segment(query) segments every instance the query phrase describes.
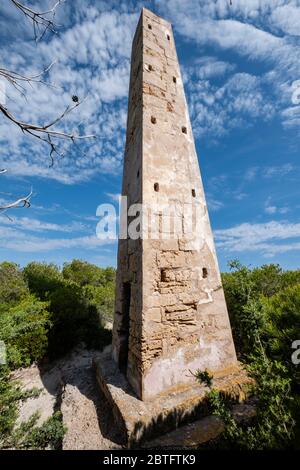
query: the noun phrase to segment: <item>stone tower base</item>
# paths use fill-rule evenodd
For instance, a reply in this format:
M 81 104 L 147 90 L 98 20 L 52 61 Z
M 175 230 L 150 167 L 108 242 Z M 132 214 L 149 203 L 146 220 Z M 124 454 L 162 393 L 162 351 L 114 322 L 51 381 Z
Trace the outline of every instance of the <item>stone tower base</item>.
M 207 416 L 208 412 L 205 397 L 208 388 L 195 382 L 192 386 L 179 387 L 166 394 L 162 394 L 149 401 L 142 401 L 137 398 L 124 375 L 120 371 L 112 358 L 110 345 L 103 352 L 101 357 L 94 361 L 98 384 L 111 406 L 116 424 L 122 433 L 125 445 L 130 448 L 147 440 L 176 429 L 179 425 L 192 422 L 201 417 Z M 245 400 L 251 381 L 239 364 L 234 367 L 225 369 L 214 376 L 213 386 L 234 400 L 240 402 Z

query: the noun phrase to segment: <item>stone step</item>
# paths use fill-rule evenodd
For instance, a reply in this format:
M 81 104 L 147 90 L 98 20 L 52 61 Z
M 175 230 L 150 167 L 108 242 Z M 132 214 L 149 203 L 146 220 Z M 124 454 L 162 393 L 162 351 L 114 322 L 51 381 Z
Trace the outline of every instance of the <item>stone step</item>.
M 142 448 L 146 448 L 157 449 L 161 448 L 166 450 L 170 449 L 197 448 L 202 444 L 204 444 L 216 438 L 224 431 L 225 427 L 223 421 L 219 417 L 212 415 L 180 427 L 175 430 L 165 434 L 159 437 L 146 442 L 141 445 Z M 233 416 L 237 423 L 248 421 L 255 416 L 256 413 L 254 404 L 238 404 L 233 406 Z

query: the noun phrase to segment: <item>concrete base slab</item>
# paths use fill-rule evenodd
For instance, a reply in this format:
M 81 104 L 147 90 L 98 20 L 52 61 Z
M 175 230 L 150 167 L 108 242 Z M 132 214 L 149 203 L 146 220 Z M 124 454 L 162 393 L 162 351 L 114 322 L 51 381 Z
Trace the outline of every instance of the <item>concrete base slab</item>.
M 162 394 L 149 401 L 142 401 L 137 398 L 131 388 L 126 378 L 120 371 L 111 356 L 111 348 L 107 347 L 103 352 L 94 362 L 97 380 L 101 389 L 111 405 L 115 420 L 124 437 L 124 443 L 130 448 L 140 443 L 175 429 L 180 425 L 194 421 L 198 418 L 209 415 L 205 395 L 208 387 L 198 384 L 195 379 L 195 385 L 177 387 L 166 394 Z M 251 381 L 239 364 L 238 365 L 219 372 L 214 375 L 213 386 L 229 397 L 239 402 L 245 400 Z

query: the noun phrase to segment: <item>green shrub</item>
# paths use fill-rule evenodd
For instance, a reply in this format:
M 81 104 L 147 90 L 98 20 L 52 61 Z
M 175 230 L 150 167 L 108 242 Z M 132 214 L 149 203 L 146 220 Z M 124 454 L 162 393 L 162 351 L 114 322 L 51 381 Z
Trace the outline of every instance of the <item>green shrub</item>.
M 273 336 L 272 327 L 276 335 L 281 335 L 278 320 L 275 325 L 276 315 L 287 319 L 289 325 L 293 324 L 292 333 L 293 339 L 285 335 L 287 349 L 291 348 L 291 341 L 300 338 L 299 313 L 299 300 L 300 271 L 284 271 L 277 265 L 266 265 L 252 270 L 242 265 L 236 260 L 230 263 L 231 272 L 221 274 L 222 278 L 225 296 L 238 355 L 243 358 L 251 352 L 259 335 L 260 341 L 268 341 L 268 337 Z M 276 310 L 276 305 L 284 304 L 281 314 Z M 272 316 L 271 310 L 278 313 Z M 284 294 L 286 288 L 290 289 Z M 285 317 L 283 310 L 287 312 Z
M 24 268 L 23 273 L 24 277 L 28 284 L 31 293 L 35 294 L 42 300 L 47 300 L 48 296 L 62 286 L 64 281 L 61 273 L 56 265 L 51 263 L 50 264 L 37 262 L 31 262 Z
M 62 441 L 67 429 L 62 422 L 62 416 L 60 412 L 55 413 L 39 426 L 37 424 L 39 413 L 35 412 L 27 421 L 20 424 L 17 428 L 13 430 L 10 441 L 14 449 L 29 449 L 33 450 L 35 449 L 39 450 L 44 449 L 61 449 Z
M 48 303 L 37 300 L 33 295 L 29 295 L 17 305 L 7 310 L 0 315 L 0 339 L 5 343 L 7 351 L 7 357 L 8 365 L 12 368 L 27 366 L 33 362 L 43 357 L 47 350 L 48 342 L 48 331 L 51 326 L 50 317 L 48 310 Z
M 292 342 L 300 338 L 300 271 L 284 271 L 277 265 L 266 265 L 252 270 L 242 265 L 236 261 L 230 262 L 231 272 L 222 274 L 224 290 L 238 354 L 247 365 L 250 374 L 255 378 L 256 384 L 255 394 L 258 398 L 257 415 L 252 425 L 244 429 L 240 426 L 236 428 L 228 416 L 228 409 L 223 402 L 219 405 L 221 411 L 225 407 L 224 418 L 227 423 L 227 429 L 233 431 L 229 438 L 225 436 L 230 446 L 251 449 L 264 449 L 285 448 L 293 446 L 299 446 L 293 438 L 294 430 L 300 436 L 299 389 L 299 366 L 291 363 Z M 214 396 L 213 402 L 222 398 Z
M 101 286 L 105 286 L 107 283 L 114 282 L 115 278 L 115 269 L 110 267 L 106 268 L 101 268 L 95 265 L 81 260 L 75 259 L 69 263 L 65 263 L 62 271 L 63 277 L 67 280 L 72 281 L 76 283 L 81 286 L 93 286 L 97 287 Z
M 31 397 L 36 397 L 40 394 L 40 390 L 33 388 L 34 389 L 23 391 L 18 381 L 10 381 L 10 372 L 8 366 L 0 366 L 0 448 L 9 447 L 11 443 L 10 439 L 14 429 L 18 414 L 18 405 L 20 401 L 23 401 Z
M 65 281 L 65 284 L 59 288 L 49 296 L 50 301 L 51 317 L 53 325 L 49 335 L 49 350 L 50 356 L 54 357 L 65 353 L 82 341 L 89 347 L 96 347 L 100 348 L 110 340 L 110 333 L 103 329 L 99 317 L 96 307 L 86 297 L 82 288 L 74 282 L 69 282 Z
M 0 312 L 14 305 L 27 296 L 29 292 L 28 287 L 23 277 L 22 272 L 17 264 L 8 262 L 2 262 L 0 265 Z
M 101 322 L 110 321 L 113 319 L 114 308 L 115 296 L 115 283 L 110 281 L 103 286 L 98 287 L 96 286 L 88 285 L 83 288 L 83 292 L 85 297 L 91 305 L 95 307 L 98 313 Z
M 226 400 L 222 394 L 215 389 L 211 389 L 207 394 L 207 397 L 211 413 L 221 418 L 225 425 L 225 430 L 222 434 L 213 444 L 214 447 L 223 448 L 234 448 L 246 450 L 261 450 L 284 449 L 291 447 L 293 442 L 295 423 L 292 413 L 291 380 L 286 369 L 283 364 L 277 361 L 271 361 L 261 356 L 256 358 L 247 368 L 249 376 L 253 377 L 255 381 L 254 392 L 257 399 L 256 410 L 256 416 L 252 419 L 250 423 L 243 423 L 237 424 L 233 417 L 231 410 L 231 404 Z

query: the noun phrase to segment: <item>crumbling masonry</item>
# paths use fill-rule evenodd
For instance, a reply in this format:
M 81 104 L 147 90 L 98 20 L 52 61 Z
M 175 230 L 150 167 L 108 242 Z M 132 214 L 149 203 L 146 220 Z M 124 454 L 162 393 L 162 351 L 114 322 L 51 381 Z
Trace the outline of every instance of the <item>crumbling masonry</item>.
M 128 204 L 141 203 L 146 206 L 159 207 L 171 205 L 176 209 L 170 217 L 170 226 L 180 225 L 184 228 L 182 233 L 170 239 L 163 238 L 162 224 L 158 223 L 160 239 L 119 239 L 115 316 L 114 321 L 112 354 L 119 367 L 123 371 L 136 394 L 142 400 L 147 400 L 160 394 L 174 392 L 187 383 L 194 383 L 195 379 L 192 373 L 199 369 L 216 371 L 234 366 L 237 362 L 215 250 L 184 91 L 171 24 L 147 10 L 143 9 L 133 41 L 131 67 L 126 146 L 125 153 L 122 195 L 127 196 Z M 184 204 L 192 206 L 200 216 L 197 229 L 191 234 L 185 231 Z M 161 214 L 159 210 L 153 215 L 159 219 Z

